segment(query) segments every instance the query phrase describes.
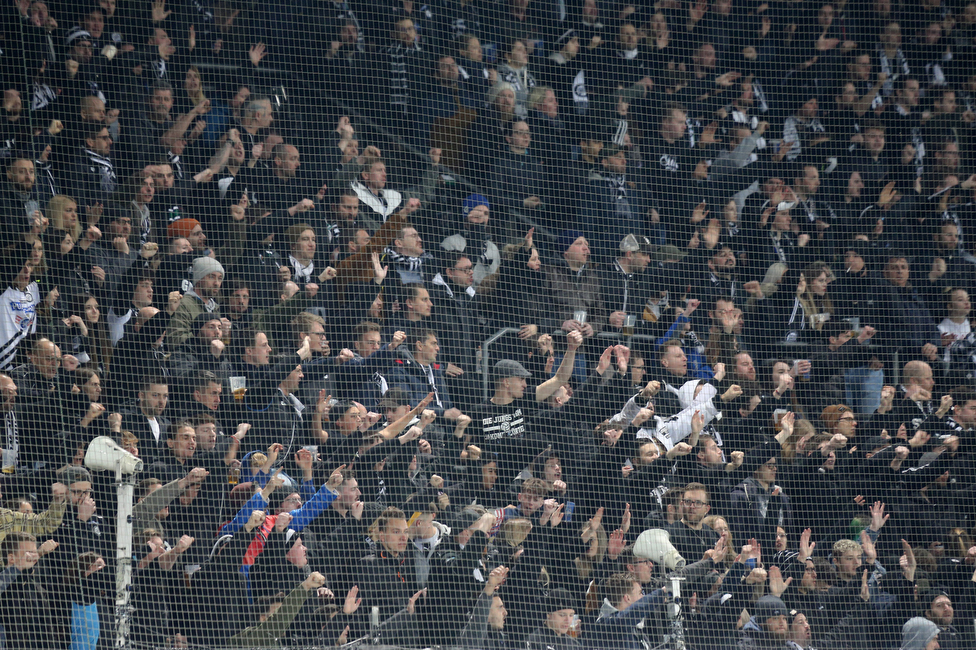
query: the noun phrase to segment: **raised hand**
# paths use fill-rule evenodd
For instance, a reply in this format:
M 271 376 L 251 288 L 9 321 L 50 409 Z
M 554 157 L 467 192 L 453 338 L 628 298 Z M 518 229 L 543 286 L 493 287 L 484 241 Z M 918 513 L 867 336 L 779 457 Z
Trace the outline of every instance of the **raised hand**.
M 281 469 L 277 469 L 268 481 L 265 487 L 262 491 L 262 495 L 267 499 L 277 488 L 284 484 L 284 478 L 279 476 Z
M 646 399 L 650 399 L 654 397 L 660 390 L 662 386 L 661 382 L 655 380 L 647 383 L 641 393 L 642 398 Z
M 54 482 L 51 487 L 52 503 L 63 503 L 65 502 L 68 490 L 67 486 L 59 482 Z
M 343 604 L 343 613 L 347 615 L 354 614 L 358 609 L 362 601 L 358 596 L 359 590 L 358 585 L 353 585 L 348 591 Z
M 300 449 L 295 455 L 294 460 L 297 467 L 304 472 L 309 471 L 312 469 L 314 458 L 310 450 L 304 449 Z
M 371 252 L 371 261 L 374 274 L 374 282 L 377 284 L 382 284 L 386 277 L 389 270 L 389 266 L 383 265 L 380 264 L 380 256 L 378 251 Z
M 317 590 L 325 584 L 325 578 L 320 572 L 312 572 L 301 584 L 303 588 L 308 591 Z
M 615 356 L 616 355 L 618 371 L 622 374 L 626 374 L 631 354 L 630 348 L 622 344 L 614 345 Z
M 504 566 L 499 566 L 492 570 L 486 582 L 485 588 L 484 590 L 487 595 L 492 595 L 504 582 L 509 572 L 509 568 Z
M 408 600 L 406 608 L 407 612 L 412 614 L 415 613 L 416 603 L 419 598 L 426 595 L 426 588 L 417 592 L 412 596 Z
M 712 550 L 712 558 L 714 562 L 722 562 L 727 553 L 729 545 L 729 536 L 728 532 L 723 532 L 715 544 Z
M 289 525 L 292 520 L 292 515 L 288 512 L 283 512 L 277 515 L 274 530 L 279 533 L 283 533 L 287 530 Z
M 395 349 L 405 341 L 407 337 L 405 332 L 397 330 L 394 334 L 391 342 L 387 348 L 391 350 Z
M 902 539 L 902 544 L 903 554 L 900 558 L 899 563 L 906 581 L 914 582 L 915 573 L 917 568 L 917 564 L 914 552 L 911 546 L 906 540 Z
M 252 64 L 256 67 L 258 67 L 261 61 L 267 54 L 265 43 L 260 42 L 250 47 L 249 52 L 249 58 Z
M 572 331 L 566 334 L 567 344 L 567 350 L 575 352 L 582 344 L 583 340 L 583 334 L 579 331 Z
M 943 417 L 948 414 L 951 409 L 953 405 L 953 399 L 951 395 L 943 395 L 941 398 L 939 407 L 935 414 L 939 417 Z
M 152 20 L 157 23 L 162 21 L 169 17 L 173 12 L 165 9 L 165 0 L 154 0 L 152 4 Z
M 310 338 L 309 336 L 304 336 L 303 339 L 302 344 L 296 352 L 302 361 L 307 361 L 311 357 Z
M 885 504 L 877 500 L 871 508 L 871 520 L 870 529 L 876 532 L 880 530 L 886 523 L 890 516 L 884 514 Z
M 626 541 L 624 531 L 619 528 L 612 533 L 608 539 L 607 555 L 611 560 L 615 560 L 626 546 Z
M 768 572 L 769 585 L 770 593 L 777 597 L 781 597 L 782 595 L 793 581 L 793 577 L 789 577 L 784 581 L 782 577 L 781 571 L 778 566 L 771 566 Z
M 243 527 L 249 532 L 251 532 L 265 521 L 266 517 L 266 512 L 262 510 L 253 510 L 248 520 Z
M 868 530 L 862 530 L 860 534 L 860 540 L 864 562 L 865 566 L 873 566 L 877 558 L 877 554 L 875 545 L 867 531 Z
M 555 527 L 559 525 L 562 521 L 565 515 L 565 504 L 559 504 L 552 512 L 549 518 L 549 522 L 550 526 Z
M 342 484 L 343 476 L 342 472 L 346 467 L 345 463 L 334 470 L 330 475 L 329 479 L 326 484 L 326 487 L 334 492 L 338 490 L 339 486 Z
M 722 401 L 728 402 L 729 401 L 735 399 L 743 394 L 743 389 L 737 384 L 732 384 L 721 396 Z
M 719 362 L 713 365 L 713 369 L 714 379 L 718 382 L 722 381 L 726 374 L 726 367 L 724 363 Z
M 795 413 L 789 411 L 782 417 L 781 422 L 782 431 L 787 435 L 787 437 L 792 435 L 794 429 L 795 419 Z
M 811 542 L 812 530 L 808 528 L 801 532 L 798 558 L 803 561 L 811 557 L 815 548 L 816 544 L 815 542 Z

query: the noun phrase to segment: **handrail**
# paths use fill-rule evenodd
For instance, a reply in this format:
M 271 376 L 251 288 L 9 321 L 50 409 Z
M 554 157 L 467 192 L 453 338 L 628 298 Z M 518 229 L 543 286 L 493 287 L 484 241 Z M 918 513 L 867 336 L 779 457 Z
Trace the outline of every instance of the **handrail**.
M 498 330 L 482 343 L 482 356 L 481 360 L 482 370 L 482 381 L 483 399 L 489 399 L 490 379 L 490 372 L 489 368 L 490 362 L 490 356 L 489 352 L 490 346 L 503 336 L 514 333 L 515 335 L 521 330 L 518 328 L 503 328 Z

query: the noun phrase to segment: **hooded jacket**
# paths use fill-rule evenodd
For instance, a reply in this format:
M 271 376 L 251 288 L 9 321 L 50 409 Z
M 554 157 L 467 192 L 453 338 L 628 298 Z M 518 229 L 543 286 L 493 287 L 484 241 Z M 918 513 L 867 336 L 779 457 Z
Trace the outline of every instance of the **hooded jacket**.
M 637 431 L 636 438 L 656 439 L 663 444 L 667 450 L 672 449 L 675 445 L 691 435 L 691 421 L 696 411 L 702 415 L 706 426 L 713 420 L 721 418 L 721 412 L 715 404 L 713 399 L 717 390 L 709 384 L 705 384 L 698 398 L 692 398 L 694 390 L 700 380 L 694 380 L 685 383 L 682 388 L 675 391 L 680 402 L 684 397 L 683 410 L 671 417 L 663 417 L 656 415 Z M 622 410 L 610 420 L 628 427 L 640 410 L 639 395 L 630 399 Z
M 906 622 L 902 628 L 902 642 L 900 650 L 924 650 L 929 642 L 939 634 L 939 628 L 934 622 L 922 617 L 913 617 Z

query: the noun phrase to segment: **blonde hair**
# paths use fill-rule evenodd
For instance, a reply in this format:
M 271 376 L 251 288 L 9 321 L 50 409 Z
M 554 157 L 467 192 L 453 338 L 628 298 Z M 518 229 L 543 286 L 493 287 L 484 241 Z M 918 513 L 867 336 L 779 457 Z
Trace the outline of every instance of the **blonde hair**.
M 52 197 L 48 202 L 46 209 L 46 215 L 49 219 L 53 229 L 66 231 L 71 236 L 73 241 L 77 242 L 80 238 L 83 229 L 79 218 L 76 222 L 74 227 L 69 233 L 64 226 L 64 220 L 63 215 L 64 211 L 69 204 L 74 205 L 76 210 L 78 209 L 78 202 L 68 196 L 63 194 L 59 194 Z
M 506 545 L 512 547 L 519 547 L 525 540 L 531 531 L 533 526 L 530 519 L 522 517 L 518 517 L 507 520 L 503 523 L 498 532 L 497 538 Z
M 196 65 L 191 65 L 187 71 L 187 75 L 191 72 L 195 73 L 199 81 L 199 87 L 196 93 L 192 93 L 188 90 L 186 90 L 187 94 L 194 106 L 198 105 L 207 98 L 204 92 L 202 74 Z
M 862 552 L 862 548 L 859 543 L 850 539 L 841 539 L 834 543 L 832 549 L 832 553 L 835 559 L 849 551 L 855 551 L 859 556 Z
M 529 93 L 527 105 L 530 110 L 535 109 L 537 106 L 545 101 L 546 94 L 552 90 L 549 86 L 541 85 L 533 88 Z

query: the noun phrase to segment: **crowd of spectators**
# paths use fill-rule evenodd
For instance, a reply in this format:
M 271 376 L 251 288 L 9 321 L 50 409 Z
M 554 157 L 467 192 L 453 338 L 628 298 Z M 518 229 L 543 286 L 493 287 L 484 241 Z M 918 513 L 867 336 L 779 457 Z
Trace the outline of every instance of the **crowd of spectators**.
M 0 647 L 18 650 L 136 648 L 333 646 L 365 638 L 372 644 L 494 650 L 647 649 L 935 650 L 976 648 L 976 335 L 969 322 L 976 265 L 976 3 L 959 0 L 790 1 L 414 0 L 232 3 L 221 0 L 12 0 L 4 10 L 0 46 L 0 393 L 3 506 L 0 510 Z M 118 535 L 116 474 L 85 463 L 91 441 L 106 436 L 142 461 L 125 535 Z

